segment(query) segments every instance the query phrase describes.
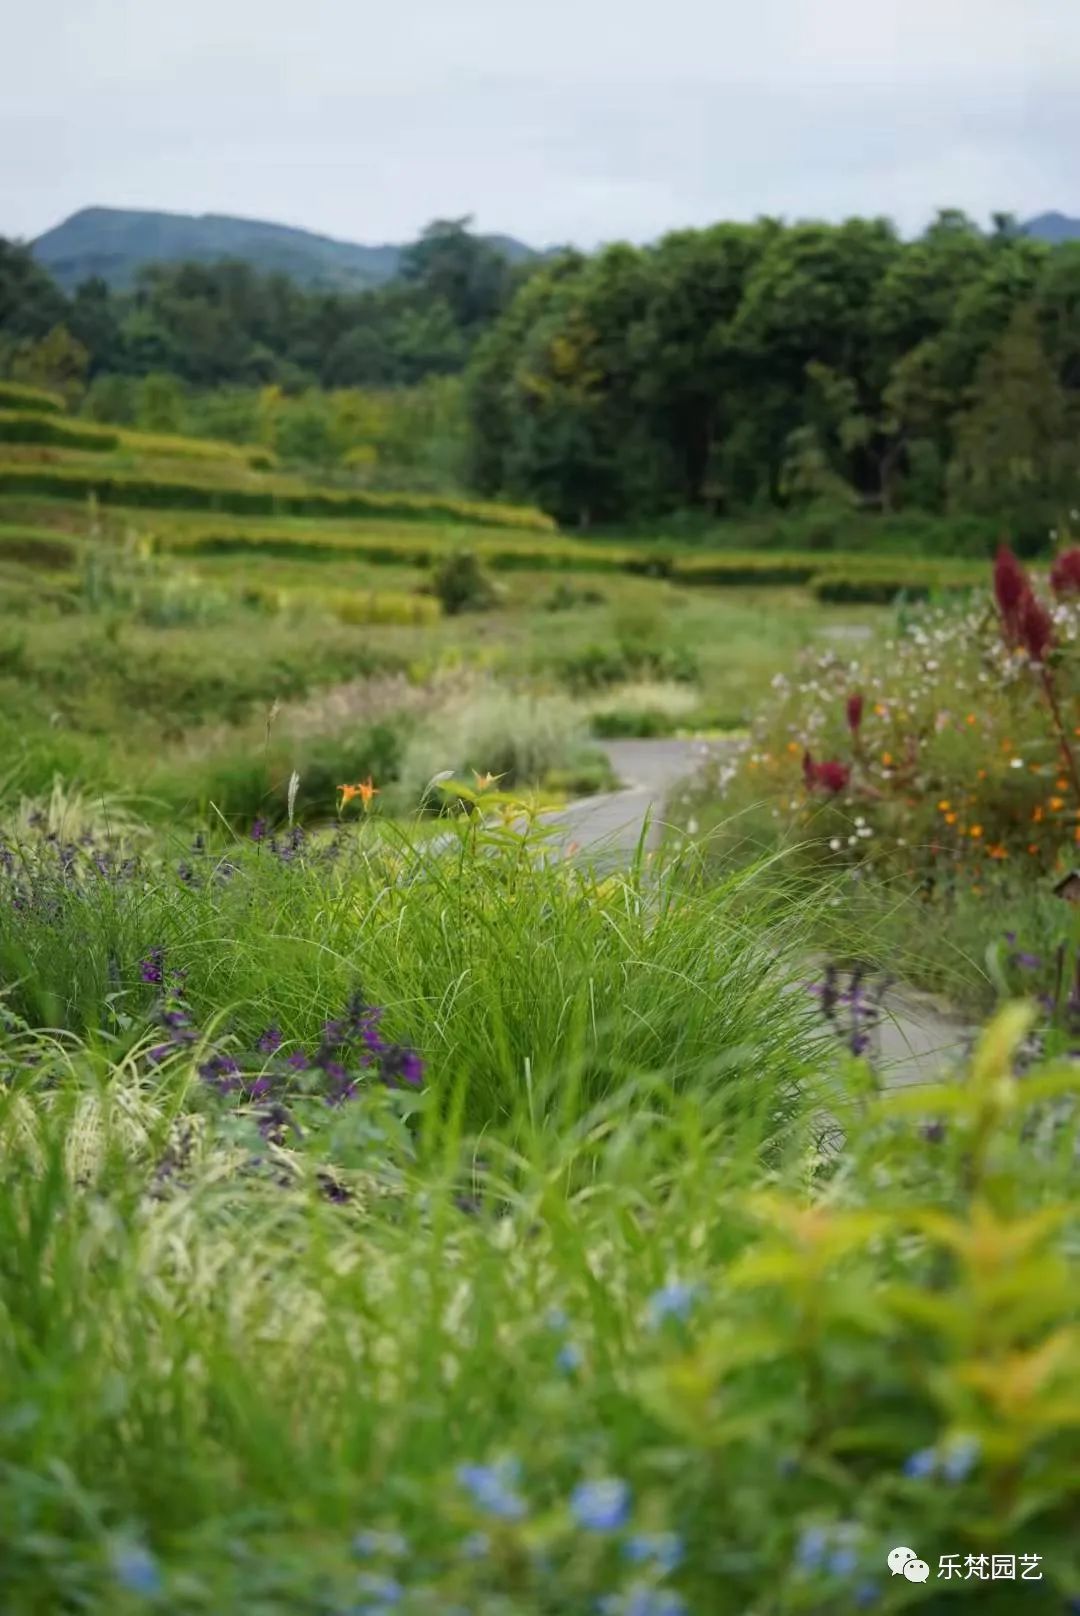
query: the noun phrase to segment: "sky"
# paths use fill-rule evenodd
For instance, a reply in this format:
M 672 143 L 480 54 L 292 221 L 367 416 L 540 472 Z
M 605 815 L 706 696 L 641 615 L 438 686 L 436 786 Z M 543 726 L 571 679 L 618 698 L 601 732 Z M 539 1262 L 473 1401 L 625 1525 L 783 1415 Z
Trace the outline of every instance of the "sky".
M 891 216 L 906 234 L 921 228 L 939 206 L 959 206 L 985 221 L 995 209 L 1026 217 L 1051 208 L 1080 216 L 1080 7 L 1075 0 L 180 0 L 6 0 L 0 34 L 5 79 L 0 108 L 0 234 L 31 239 L 82 206 L 97 205 L 227 213 L 297 225 L 356 242 L 409 241 L 432 218 L 472 214 L 479 230 L 512 234 L 537 246 L 651 240 L 669 229 L 761 215 L 838 219 L 855 213 Z

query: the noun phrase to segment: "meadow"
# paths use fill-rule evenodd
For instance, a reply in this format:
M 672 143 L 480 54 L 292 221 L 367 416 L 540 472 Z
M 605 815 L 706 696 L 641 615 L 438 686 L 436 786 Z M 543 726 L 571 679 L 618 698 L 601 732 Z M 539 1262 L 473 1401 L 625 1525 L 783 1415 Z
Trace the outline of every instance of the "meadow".
M 1076 1066 L 1068 989 L 1048 1010 L 1024 990 L 1075 946 L 1070 909 L 1048 891 L 1078 833 L 1028 599 L 1048 590 L 1040 572 L 1001 623 L 986 563 L 714 546 L 668 533 L 572 539 L 530 510 L 371 492 L 171 444 L 69 445 L 25 430 L 0 442 L 0 1519 L 4 1608 L 17 1616 L 74 1612 L 348 1616 L 819 1616 L 838 1611 L 1070 1611 L 1078 1602 Z M 837 1040 L 806 977 L 815 950 L 943 983 L 1010 914 L 990 876 L 1031 916 L 1036 870 L 1050 937 L 1002 942 L 973 995 L 992 1015 L 966 1066 L 931 1087 L 891 1091 L 857 1039 Z M 567 797 L 613 785 L 607 736 L 726 736 L 721 769 L 675 794 L 667 847 L 602 876 L 562 851 L 550 813 Z M 1076 610 L 1065 589 L 1054 609 L 1053 694 L 1071 713 Z M 63 412 L 9 391 L 5 409 L 62 423 Z M 902 1543 L 927 1563 L 925 1581 L 889 1568 Z

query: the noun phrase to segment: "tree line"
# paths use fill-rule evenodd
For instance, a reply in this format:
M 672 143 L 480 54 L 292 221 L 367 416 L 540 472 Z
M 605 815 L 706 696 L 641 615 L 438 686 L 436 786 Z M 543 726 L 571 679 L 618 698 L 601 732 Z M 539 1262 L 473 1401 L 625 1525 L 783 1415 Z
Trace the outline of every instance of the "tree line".
M 974 511 L 1041 532 L 1080 498 L 1080 242 L 1052 247 L 1026 237 L 1003 215 L 986 233 L 960 212 L 944 211 L 914 240 L 903 240 L 885 219 L 787 225 L 772 219 L 677 232 L 648 247 L 615 245 L 588 256 L 571 251 L 513 268 L 460 220 L 435 222 L 406 255 L 401 279 L 377 290 L 349 295 L 313 291 L 237 263 L 153 266 L 128 295 L 91 280 L 66 299 L 22 247 L 0 242 L 0 366 L 27 379 L 62 381 L 65 364 L 101 417 L 119 377 L 174 377 L 206 398 L 204 430 L 215 431 L 211 389 L 255 399 L 268 386 L 307 398 L 308 417 L 296 443 L 315 460 L 320 389 L 406 389 L 459 375 L 441 394 L 440 428 L 454 438 L 458 474 L 476 492 L 537 503 L 565 522 L 586 526 L 685 509 L 730 514 L 766 509 Z

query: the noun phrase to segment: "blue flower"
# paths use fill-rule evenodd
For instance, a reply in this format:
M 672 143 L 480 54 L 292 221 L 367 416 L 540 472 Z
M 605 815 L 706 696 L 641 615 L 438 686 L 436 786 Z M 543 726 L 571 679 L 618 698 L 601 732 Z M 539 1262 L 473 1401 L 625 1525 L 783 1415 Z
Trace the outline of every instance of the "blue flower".
M 616 1531 L 626 1523 L 630 1512 L 631 1492 L 627 1482 L 613 1477 L 579 1483 L 571 1495 L 570 1506 L 578 1524 L 587 1530 L 601 1532 Z
M 936 1451 L 932 1448 L 925 1448 L 911 1454 L 905 1462 L 903 1468 L 903 1472 L 909 1479 L 920 1480 L 929 1479 L 937 1473 L 939 1461 Z
M 853 1550 L 847 1547 L 839 1547 L 832 1552 L 828 1560 L 828 1569 L 832 1574 L 842 1577 L 848 1577 L 854 1572 L 857 1566 L 857 1557 Z
M 665 1320 L 673 1318 L 684 1321 L 688 1318 L 699 1292 L 699 1286 L 678 1281 L 671 1281 L 652 1294 L 648 1304 L 649 1321 L 653 1328 L 659 1327 Z
M 872 1581 L 866 1580 L 857 1585 L 853 1592 L 853 1599 L 857 1608 L 862 1609 L 868 1608 L 877 1602 L 880 1597 L 878 1585 Z
M 583 1360 L 582 1350 L 575 1342 L 565 1342 L 556 1355 L 556 1365 L 566 1373 L 572 1373 L 581 1367 Z
M 120 1586 L 130 1592 L 149 1597 L 160 1592 L 162 1585 L 161 1574 L 154 1556 L 142 1545 L 131 1543 L 123 1543 L 114 1547 L 111 1558 L 113 1574 Z
M 353 1551 L 358 1557 L 365 1558 L 381 1555 L 391 1558 L 401 1558 L 408 1553 L 408 1543 L 402 1534 L 388 1531 L 362 1530 L 355 1535 L 352 1544 Z
M 946 1451 L 941 1462 L 942 1472 L 949 1481 L 956 1483 L 964 1481 L 974 1468 L 980 1453 L 980 1445 L 977 1439 L 970 1437 L 962 1437 L 953 1442 Z
M 801 1568 L 809 1571 L 817 1569 L 823 1562 L 828 1543 L 826 1532 L 821 1527 L 808 1527 L 801 1533 L 796 1549 L 796 1561 Z
M 526 1514 L 527 1505 L 513 1487 L 519 1477 L 519 1466 L 515 1460 L 505 1459 L 491 1465 L 464 1464 L 457 1469 L 457 1480 L 470 1494 L 479 1507 L 496 1517 L 507 1520 L 519 1520 Z
M 621 1616 L 686 1616 L 687 1607 L 681 1596 L 671 1590 L 653 1588 L 643 1584 L 631 1586 L 621 1604 Z
M 477 1560 L 485 1558 L 490 1553 L 491 1545 L 491 1539 L 488 1533 L 478 1531 L 470 1534 L 461 1542 L 460 1551 L 463 1558 L 470 1560 Z
M 378 1601 L 378 1605 L 366 1607 L 370 1610 L 383 1610 L 399 1604 L 404 1595 L 404 1588 L 395 1578 L 377 1573 L 364 1572 L 359 1575 L 358 1584 L 362 1593 Z
M 650 1563 L 664 1574 L 672 1573 L 682 1562 L 684 1551 L 682 1539 L 674 1532 L 640 1533 L 629 1538 L 623 1546 L 624 1556 L 634 1564 Z

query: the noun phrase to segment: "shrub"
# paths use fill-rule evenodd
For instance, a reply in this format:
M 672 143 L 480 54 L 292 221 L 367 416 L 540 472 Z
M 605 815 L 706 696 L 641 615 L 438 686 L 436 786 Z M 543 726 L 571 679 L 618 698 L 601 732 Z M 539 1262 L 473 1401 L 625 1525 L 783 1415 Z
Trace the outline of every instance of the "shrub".
M 540 603 L 545 611 L 557 612 L 595 605 L 603 605 L 607 598 L 602 592 L 591 587 L 577 588 L 565 582 L 560 582 L 551 593 Z
M 456 615 L 463 612 L 488 610 L 495 603 L 496 592 L 473 550 L 458 549 L 437 566 L 432 577 L 431 590 L 447 615 Z
M 438 712 L 410 738 L 402 757 L 400 799 L 408 810 L 420 803 L 433 776 L 446 770 L 468 782 L 472 772 L 500 776 L 505 787 L 531 787 L 541 784 L 553 770 L 569 768 L 587 745 L 587 731 L 580 711 L 566 698 L 517 695 L 507 691 L 481 689 L 470 697 Z
M 699 706 L 698 693 L 686 684 L 650 682 L 646 681 L 614 688 L 607 694 L 591 701 L 588 705 L 591 729 L 596 736 L 604 738 L 665 736 L 681 728 Z
M 643 679 L 693 684 L 699 678 L 699 667 L 694 653 L 686 646 L 643 647 L 593 644 L 545 662 L 571 691 L 581 694 Z

